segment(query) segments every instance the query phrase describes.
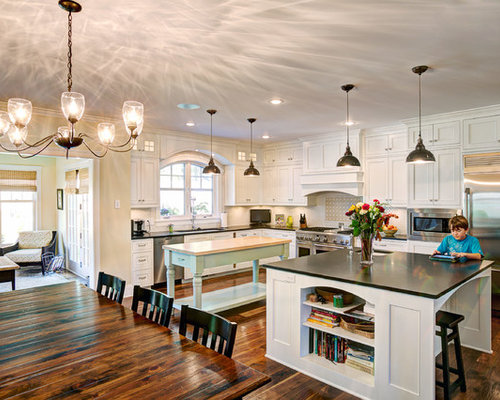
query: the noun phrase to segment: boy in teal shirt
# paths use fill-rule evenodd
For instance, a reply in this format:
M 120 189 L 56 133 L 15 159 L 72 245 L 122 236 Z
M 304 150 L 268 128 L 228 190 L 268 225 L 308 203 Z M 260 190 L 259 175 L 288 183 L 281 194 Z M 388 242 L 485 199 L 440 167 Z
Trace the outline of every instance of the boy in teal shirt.
M 462 216 L 456 216 L 450 219 L 449 226 L 452 234 L 445 237 L 437 249 L 432 254 L 448 254 L 457 257 L 467 259 L 481 259 L 484 255 L 481 249 L 478 239 L 467 234 L 469 228 L 467 219 Z

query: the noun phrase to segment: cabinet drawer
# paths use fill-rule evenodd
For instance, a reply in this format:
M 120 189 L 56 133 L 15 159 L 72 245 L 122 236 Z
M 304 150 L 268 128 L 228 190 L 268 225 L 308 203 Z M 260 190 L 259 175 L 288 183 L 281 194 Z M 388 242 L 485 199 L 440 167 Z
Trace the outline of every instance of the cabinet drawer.
M 133 274 L 133 283 L 134 285 L 145 286 L 151 286 L 153 283 L 153 276 L 152 271 L 148 270 L 141 270 L 139 271 L 134 271 Z
M 132 269 L 135 271 L 146 269 L 152 269 L 153 265 L 153 253 L 151 252 L 139 252 L 141 253 L 136 253 L 132 254 Z
M 180 253 L 173 252 L 172 255 L 172 264 L 175 265 L 186 267 L 188 268 L 195 265 L 195 257 L 193 256 Z
M 133 240 L 132 243 L 132 252 L 136 252 L 151 251 L 153 250 L 153 239 L 143 239 L 139 240 Z

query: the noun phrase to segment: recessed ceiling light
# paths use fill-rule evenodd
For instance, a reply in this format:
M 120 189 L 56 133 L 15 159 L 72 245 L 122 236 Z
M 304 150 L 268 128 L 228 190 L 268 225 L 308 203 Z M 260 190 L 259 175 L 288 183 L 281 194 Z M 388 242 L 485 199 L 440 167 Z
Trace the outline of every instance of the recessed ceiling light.
M 351 126 L 355 124 L 353 121 L 346 121 L 345 124 L 347 126 Z
M 269 102 L 274 105 L 279 105 L 284 103 L 285 102 L 281 99 L 277 98 L 274 98 L 269 101 Z
M 195 123 L 191 121 L 188 122 L 187 121 L 185 125 L 189 127 L 191 127 L 195 126 Z
M 263 134 L 265 135 L 262 135 L 262 139 L 268 139 L 271 137 L 267 134 Z
M 200 107 L 199 105 L 195 104 L 183 103 L 181 103 L 177 105 L 178 108 L 186 110 L 190 110 L 199 109 Z

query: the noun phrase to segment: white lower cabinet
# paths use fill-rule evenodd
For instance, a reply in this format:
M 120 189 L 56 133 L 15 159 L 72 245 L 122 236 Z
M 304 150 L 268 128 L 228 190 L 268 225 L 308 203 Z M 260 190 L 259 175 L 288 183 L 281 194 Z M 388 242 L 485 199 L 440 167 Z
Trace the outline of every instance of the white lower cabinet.
M 432 151 L 437 161 L 434 163 L 409 165 L 409 206 L 414 207 L 430 207 L 461 208 L 462 185 L 461 156 L 459 148 Z
M 409 241 L 408 242 L 408 251 L 412 253 L 416 253 L 432 255 L 433 251 L 437 249 L 440 244 L 440 242 L 436 242 L 416 241 L 411 240 Z
M 153 285 L 154 281 L 153 274 L 154 259 L 153 248 L 153 239 L 140 239 L 132 241 L 132 250 L 131 254 L 132 260 L 132 285 L 149 286 Z
M 408 241 L 406 240 L 383 239 L 382 239 L 381 241 L 376 240 L 373 242 L 375 251 L 378 250 L 387 251 L 408 252 Z

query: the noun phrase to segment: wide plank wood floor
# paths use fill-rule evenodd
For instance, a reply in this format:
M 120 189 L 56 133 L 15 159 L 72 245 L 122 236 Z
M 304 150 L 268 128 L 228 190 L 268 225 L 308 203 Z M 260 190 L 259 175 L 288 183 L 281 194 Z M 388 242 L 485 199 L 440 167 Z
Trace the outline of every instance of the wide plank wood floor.
M 249 395 L 244 399 L 272 399 L 309 400 L 332 399 L 342 400 L 357 399 L 357 397 L 339 390 L 266 358 L 265 353 L 266 331 L 266 316 L 265 301 L 263 301 L 221 313 L 226 318 L 239 324 L 233 358 L 272 377 L 271 382 Z M 462 393 L 458 391 L 454 393 L 453 400 L 500 400 L 500 318 L 492 317 L 492 336 L 493 354 L 485 354 L 471 349 L 463 348 L 463 352 L 467 383 L 467 393 Z M 252 281 L 252 276 L 249 271 L 228 276 L 207 279 L 203 280 L 203 292 L 215 290 Z M 191 283 L 176 285 L 176 297 L 192 296 L 192 290 Z M 175 310 L 170 327 L 178 331 L 179 312 Z M 436 399 L 443 399 L 442 389 L 437 388 Z M 123 303 L 127 308 L 131 306 L 132 298 L 126 298 Z M 265 282 L 265 271 L 261 271 L 259 278 L 260 282 Z M 449 355 L 453 354 L 451 346 Z

